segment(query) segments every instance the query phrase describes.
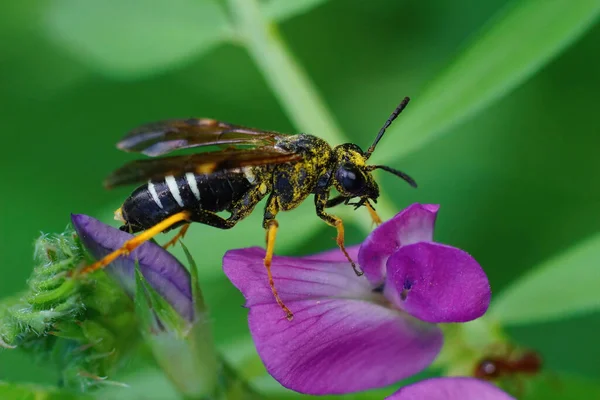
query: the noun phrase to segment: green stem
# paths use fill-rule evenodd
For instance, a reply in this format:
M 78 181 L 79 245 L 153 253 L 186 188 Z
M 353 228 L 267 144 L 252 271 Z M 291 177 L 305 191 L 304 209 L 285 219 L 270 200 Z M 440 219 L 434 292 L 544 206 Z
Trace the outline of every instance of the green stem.
M 335 121 L 324 101 L 300 64 L 296 61 L 279 34 L 276 25 L 262 13 L 257 0 L 228 0 L 229 6 L 235 20 L 239 38 L 245 46 L 261 71 L 268 84 L 280 102 L 289 118 L 300 131 L 315 134 L 335 145 L 343 143 L 348 141 Z M 378 200 L 377 209 L 385 217 L 390 217 L 395 214 L 396 210 L 391 200 L 382 195 Z M 357 222 L 365 231 L 370 232 L 373 226 L 370 216 L 366 212 L 358 214 Z

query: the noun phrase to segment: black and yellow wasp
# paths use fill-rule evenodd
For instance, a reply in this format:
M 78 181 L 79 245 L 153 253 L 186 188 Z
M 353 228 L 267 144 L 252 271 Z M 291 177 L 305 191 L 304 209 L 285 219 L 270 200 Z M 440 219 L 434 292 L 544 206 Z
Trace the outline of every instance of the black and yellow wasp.
M 379 188 L 371 173 L 374 169 L 382 169 L 398 176 L 416 188 L 415 182 L 407 175 L 387 166 L 366 164 L 386 129 L 410 101 L 407 96 L 396 108 L 379 132 L 373 144 L 364 152 L 356 144 L 348 143 L 332 147 L 322 139 L 308 134 L 289 135 L 238 126 L 210 119 L 171 120 L 144 125 L 130 132 L 118 145 L 119 149 L 155 157 L 180 149 L 205 146 L 225 146 L 223 150 L 133 161 L 118 169 L 106 179 L 105 184 L 108 188 L 126 184 L 145 183 L 133 192 L 115 213 L 115 218 L 123 222 L 121 229 L 132 233 L 143 232 L 112 253 L 83 269 L 82 274 L 104 267 L 120 256 L 128 253 L 157 234 L 181 226 L 181 230 L 165 247 L 184 235 L 191 222 L 203 223 L 217 228 L 228 229 L 247 216 L 264 197 L 268 196 L 264 212 L 263 227 L 267 233 L 267 249 L 264 261 L 273 295 L 290 320 L 294 316 L 278 296 L 270 270 L 278 224 L 276 218 L 278 212 L 294 209 L 310 195 L 314 194 L 316 213 L 324 222 L 337 228 L 337 242 L 358 275 L 362 274 L 348 255 L 344 246 L 344 227 L 341 219 L 326 212 L 327 208 L 343 203 L 368 208 L 374 220 L 380 222 L 370 202 L 376 202 L 379 195 Z M 336 197 L 330 198 L 332 187 L 339 193 Z M 223 211 L 230 213 L 227 219 L 217 214 Z

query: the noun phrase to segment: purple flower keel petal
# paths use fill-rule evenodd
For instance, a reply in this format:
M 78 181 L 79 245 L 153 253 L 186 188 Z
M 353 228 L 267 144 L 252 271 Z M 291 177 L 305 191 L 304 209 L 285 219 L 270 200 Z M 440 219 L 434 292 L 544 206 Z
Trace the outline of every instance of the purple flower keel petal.
M 372 284 L 377 285 L 383 283 L 385 276 L 385 264 L 388 258 L 398 249 L 402 246 L 424 241 L 429 242 L 433 240 L 433 230 L 439 206 L 426 204 L 413 204 L 399 213 L 393 218 L 383 223 L 368 236 L 360 248 L 358 258 L 361 267 Z
M 402 247 L 387 260 L 387 278 L 385 286 L 385 295 L 390 301 L 417 318 L 431 323 L 454 322 L 466 322 L 482 316 L 489 306 L 491 291 L 487 277 L 477 262 L 467 253 L 459 249 L 441 244 L 422 242 Z

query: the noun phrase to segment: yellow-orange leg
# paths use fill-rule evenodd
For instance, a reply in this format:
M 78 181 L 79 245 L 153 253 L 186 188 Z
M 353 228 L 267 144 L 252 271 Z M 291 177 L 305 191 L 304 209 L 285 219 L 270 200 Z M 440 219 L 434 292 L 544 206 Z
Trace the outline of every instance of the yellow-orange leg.
M 376 225 L 380 225 L 382 222 L 381 218 L 380 218 L 375 210 L 374 210 L 369 202 L 366 202 L 366 207 L 371 217 L 374 224 Z
M 293 314 L 290 309 L 286 306 L 280 298 L 275 286 L 273 278 L 271 271 L 271 265 L 272 259 L 274 252 L 274 248 L 277 230 L 278 230 L 278 223 L 274 220 L 270 220 L 267 226 L 267 232 L 266 236 L 267 246 L 266 254 L 264 260 L 264 265 L 266 269 L 268 277 L 270 287 L 274 297 L 277 303 L 282 309 L 286 313 L 286 317 L 290 322 L 293 318 Z
M 124 243 L 121 248 L 117 249 L 100 260 L 82 269 L 78 274 L 83 275 L 105 267 L 120 256 L 129 254 L 133 250 L 163 231 L 182 221 L 189 221 L 191 214 L 189 211 L 183 211 L 169 217 L 138 235 Z
M 189 228 L 190 224 L 188 223 L 184 225 L 183 225 L 178 233 L 170 240 L 162 246 L 165 250 L 166 249 L 171 246 L 176 244 L 178 240 L 183 239 Z
M 335 226 L 337 230 L 337 234 L 336 241 L 340 249 L 346 257 L 351 264 L 353 269 L 357 276 L 363 276 L 363 271 L 359 269 L 348 253 L 345 247 L 344 242 L 344 228 L 342 220 L 337 217 L 333 217 L 335 218 Z

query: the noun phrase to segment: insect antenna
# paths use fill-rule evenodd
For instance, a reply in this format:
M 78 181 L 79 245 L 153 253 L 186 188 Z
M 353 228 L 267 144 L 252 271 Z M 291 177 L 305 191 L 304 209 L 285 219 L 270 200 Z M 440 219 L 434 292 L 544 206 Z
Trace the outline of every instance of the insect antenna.
M 371 171 L 377 169 L 381 169 L 385 171 L 389 172 L 401 178 L 411 185 L 412 187 L 416 188 L 417 184 L 414 179 L 410 177 L 410 176 L 403 172 L 387 166 L 383 165 L 372 165 L 367 168 Z
M 410 101 L 410 97 L 405 97 L 392 113 L 386 121 L 383 126 L 380 130 L 373 144 L 367 149 L 366 154 L 366 159 L 368 159 L 374 151 L 376 146 L 384 134 L 386 130 L 404 109 Z

